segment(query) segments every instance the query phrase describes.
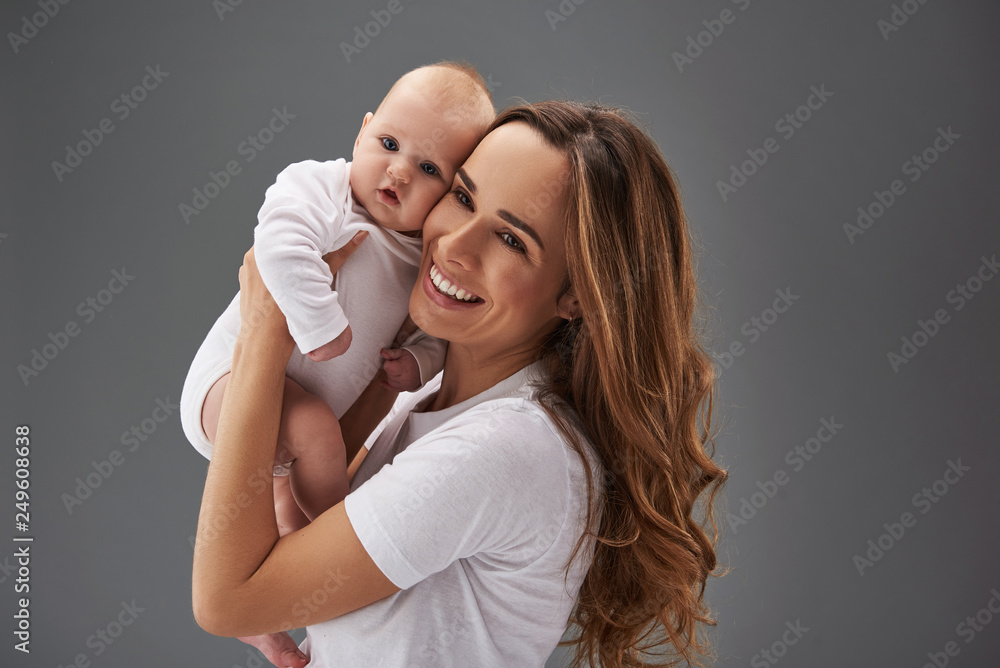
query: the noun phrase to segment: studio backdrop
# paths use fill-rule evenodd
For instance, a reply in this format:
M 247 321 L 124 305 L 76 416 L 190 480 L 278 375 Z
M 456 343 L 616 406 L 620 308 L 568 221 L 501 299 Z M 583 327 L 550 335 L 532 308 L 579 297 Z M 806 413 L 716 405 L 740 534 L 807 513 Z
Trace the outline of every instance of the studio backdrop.
M 523 100 L 572 99 L 628 107 L 657 142 L 677 176 L 698 250 L 697 271 L 719 379 L 715 408 L 716 459 L 732 476 L 719 497 L 720 562 L 732 570 L 706 588 L 721 666 L 918 666 L 985 668 L 1000 665 L 998 336 L 1000 300 L 1000 233 L 997 226 L 1000 8 L 985 1 L 887 0 L 838 2 L 545 0 L 512 2 L 182 0 L 173 2 L 14 0 L 3 2 L 0 263 L 2 410 L 0 597 L 3 618 L 2 666 L 192 666 L 226 668 L 261 666 L 260 654 L 236 640 L 213 637 L 197 627 L 190 608 L 193 543 L 207 463 L 185 440 L 177 412 L 182 383 L 200 342 L 238 288 L 237 274 L 267 188 L 290 162 L 348 157 L 362 120 L 401 73 L 441 59 L 467 60 L 481 71 L 499 109 Z M 561 648 L 546 665 L 567 665 Z

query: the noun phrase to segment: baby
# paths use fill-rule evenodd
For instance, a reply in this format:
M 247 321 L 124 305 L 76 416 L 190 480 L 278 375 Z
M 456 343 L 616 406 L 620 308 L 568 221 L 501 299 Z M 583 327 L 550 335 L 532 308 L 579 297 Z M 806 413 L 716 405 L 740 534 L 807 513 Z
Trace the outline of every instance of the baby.
M 444 61 L 412 70 L 395 83 L 374 113 L 366 113 L 354 146 L 353 161 L 301 162 L 286 167 L 267 191 L 254 233 L 254 252 L 260 274 L 284 316 L 297 348 L 288 362 L 276 459 L 275 475 L 288 474 L 287 484 L 275 478 L 274 490 L 276 514 L 281 536 L 303 525 L 342 500 L 348 491 L 347 464 L 338 422 L 330 418 L 326 403 L 339 421 L 382 364 L 392 390 L 413 391 L 440 371 L 446 344 L 416 331 L 398 348 L 391 344 L 406 317 L 422 249 L 420 232 L 428 212 L 448 190 L 456 172 L 478 143 L 495 114 L 484 79 L 470 66 Z M 192 363 L 181 394 L 181 421 L 186 436 L 201 453 L 210 458 L 240 322 L 238 293 L 204 340 Z M 369 235 L 334 278 L 321 256 L 346 244 L 362 229 Z

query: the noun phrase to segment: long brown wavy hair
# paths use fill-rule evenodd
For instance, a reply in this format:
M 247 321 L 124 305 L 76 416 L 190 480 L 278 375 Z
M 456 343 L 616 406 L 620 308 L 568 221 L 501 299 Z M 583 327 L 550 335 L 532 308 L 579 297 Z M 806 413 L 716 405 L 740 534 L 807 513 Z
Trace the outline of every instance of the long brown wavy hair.
M 570 159 L 567 178 L 548 189 L 567 188 L 566 237 L 568 276 L 564 287 L 578 298 L 582 315 L 561 325 L 546 341 L 542 353 L 551 379 L 539 394 L 545 408 L 582 458 L 584 447 L 570 423 L 581 425 L 604 469 L 603 487 L 597 491 L 587 465 L 588 528 L 577 543 L 566 572 L 589 536 L 594 536 L 594 556 L 569 622 L 580 631 L 562 644 L 576 647 L 572 666 L 673 666 L 683 661 L 696 666 L 716 652 L 697 624 L 716 625 L 703 599 L 706 582 L 718 565 L 714 548 L 720 535 L 712 509 L 715 496 L 729 475 L 712 460 L 715 448 L 711 427 L 715 365 L 699 342 L 701 317 L 696 320 L 696 284 L 689 231 L 673 175 L 653 140 L 616 108 L 559 101 L 514 106 L 500 113 L 489 130 L 511 122 L 525 122 Z M 706 488 L 711 488 L 704 513 L 711 525 L 711 535 L 692 516 L 695 503 Z

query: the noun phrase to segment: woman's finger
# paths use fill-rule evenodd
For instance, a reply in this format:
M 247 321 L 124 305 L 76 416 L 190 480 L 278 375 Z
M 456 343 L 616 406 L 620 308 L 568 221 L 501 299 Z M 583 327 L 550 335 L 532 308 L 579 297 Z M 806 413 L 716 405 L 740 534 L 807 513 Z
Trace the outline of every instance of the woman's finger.
M 253 246 L 244 256 L 244 261 L 239 270 L 240 296 L 240 313 L 241 317 L 240 332 L 245 341 L 248 336 L 274 337 L 291 342 L 286 320 L 263 281 L 256 265 Z
M 358 247 L 368 235 L 368 231 L 362 230 L 355 234 L 355 236 L 344 246 L 323 256 L 324 260 L 328 265 L 334 277 L 347 259 Z

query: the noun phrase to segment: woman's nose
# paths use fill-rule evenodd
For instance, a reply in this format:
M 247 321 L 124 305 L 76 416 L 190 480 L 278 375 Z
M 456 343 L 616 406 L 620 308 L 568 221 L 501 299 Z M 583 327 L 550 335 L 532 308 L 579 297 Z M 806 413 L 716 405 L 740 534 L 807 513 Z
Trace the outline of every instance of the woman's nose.
M 438 239 L 438 250 L 439 260 L 446 265 L 456 265 L 467 271 L 479 269 L 482 246 L 482 227 L 476 218 L 472 218 L 452 227 Z

